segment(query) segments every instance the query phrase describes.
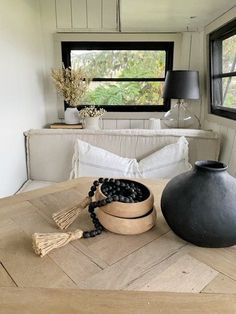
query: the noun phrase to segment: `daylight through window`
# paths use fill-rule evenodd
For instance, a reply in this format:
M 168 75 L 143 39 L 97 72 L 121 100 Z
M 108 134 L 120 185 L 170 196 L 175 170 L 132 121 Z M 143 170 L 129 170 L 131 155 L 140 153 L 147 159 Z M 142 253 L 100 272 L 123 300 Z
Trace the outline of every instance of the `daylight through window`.
M 212 112 L 219 115 L 234 119 L 236 119 L 236 19 L 225 26 L 211 34 L 210 33 L 211 69 L 211 104 Z
M 63 59 L 64 64 L 73 68 L 82 67 L 93 79 L 83 101 L 84 105 L 97 105 L 105 107 L 110 111 L 126 111 L 130 110 L 143 111 L 163 111 L 168 110 L 169 104 L 167 100 L 163 100 L 162 96 L 162 92 L 166 71 L 172 69 L 173 57 L 173 43 L 147 42 L 138 43 L 136 42 L 88 43 L 67 43 L 62 43 Z

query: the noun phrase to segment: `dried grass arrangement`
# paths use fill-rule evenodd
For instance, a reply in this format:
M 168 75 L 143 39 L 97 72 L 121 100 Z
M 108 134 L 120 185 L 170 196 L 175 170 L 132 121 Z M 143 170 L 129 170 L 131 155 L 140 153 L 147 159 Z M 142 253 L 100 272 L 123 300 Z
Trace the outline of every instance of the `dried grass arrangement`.
M 88 88 L 89 84 L 91 80 L 83 69 L 79 68 L 73 69 L 71 67 L 65 68 L 63 64 L 61 68 L 51 70 L 51 75 L 54 82 L 57 90 L 60 95 L 62 95 L 66 103 L 71 107 L 77 107 L 81 102 Z

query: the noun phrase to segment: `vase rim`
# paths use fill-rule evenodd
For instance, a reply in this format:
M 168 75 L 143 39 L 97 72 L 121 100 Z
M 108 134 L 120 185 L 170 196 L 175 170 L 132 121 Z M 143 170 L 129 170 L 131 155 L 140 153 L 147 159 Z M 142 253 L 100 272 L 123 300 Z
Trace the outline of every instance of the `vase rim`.
M 208 171 L 212 171 L 216 172 L 223 171 L 227 170 L 228 166 L 224 163 L 219 161 L 211 160 L 200 160 L 195 162 L 195 167 L 198 169 Z

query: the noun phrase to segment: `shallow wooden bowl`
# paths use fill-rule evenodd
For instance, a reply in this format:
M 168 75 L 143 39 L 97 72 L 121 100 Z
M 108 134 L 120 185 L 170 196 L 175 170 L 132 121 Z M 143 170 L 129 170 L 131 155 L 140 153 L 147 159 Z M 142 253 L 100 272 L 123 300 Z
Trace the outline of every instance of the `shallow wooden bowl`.
M 126 181 L 133 182 L 136 184 L 140 185 L 141 188 L 145 191 L 146 199 L 140 202 L 134 203 L 126 203 L 115 201 L 102 207 L 102 210 L 108 214 L 119 217 L 124 218 L 131 218 L 143 216 L 153 208 L 154 200 L 153 194 L 152 193 L 148 187 L 140 183 L 135 181 L 122 179 L 122 181 Z M 95 197 L 97 201 L 106 198 L 106 196 L 102 193 L 100 185 L 96 191 L 95 196 Z
M 104 228 L 114 233 L 126 235 L 134 235 L 146 232 L 154 226 L 156 222 L 156 212 L 155 208 L 152 209 L 145 215 L 141 217 L 133 218 L 122 218 L 114 216 L 111 215 L 103 211 L 104 207 L 97 209 L 97 216 L 101 224 L 102 224 Z

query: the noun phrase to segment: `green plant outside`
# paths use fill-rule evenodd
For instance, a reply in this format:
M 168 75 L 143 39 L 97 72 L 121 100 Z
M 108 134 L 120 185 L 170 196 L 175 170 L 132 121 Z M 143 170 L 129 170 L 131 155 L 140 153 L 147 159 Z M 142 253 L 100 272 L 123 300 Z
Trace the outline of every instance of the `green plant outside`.
M 72 67 L 82 66 L 88 74 L 94 78 L 142 78 L 144 81 L 108 82 L 92 82 L 89 89 L 84 98 L 84 104 L 103 105 L 159 105 L 163 104 L 162 94 L 163 82 L 153 82 L 151 81 L 145 82 L 145 78 L 164 78 L 165 68 L 165 51 L 98 51 L 86 53 L 86 52 L 78 54 L 75 53 L 71 55 Z

